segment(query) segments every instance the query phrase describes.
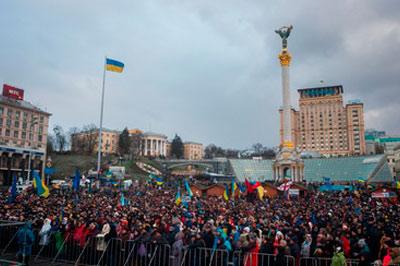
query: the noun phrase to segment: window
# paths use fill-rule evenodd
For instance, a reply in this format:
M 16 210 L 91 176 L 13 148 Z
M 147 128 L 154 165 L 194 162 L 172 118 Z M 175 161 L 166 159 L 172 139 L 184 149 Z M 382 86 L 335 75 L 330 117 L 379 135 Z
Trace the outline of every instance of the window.
M 20 119 L 20 111 L 16 111 L 15 115 L 15 119 L 18 120 Z
M 19 125 L 19 121 L 15 121 L 14 126 L 15 128 L 19 128 L 20 124 Z
M 22 139 L 26 139 L 26 133 L 27 132 L 23 131 L 21 137 Z
M 0 107 L 0 115 L 3 115 L 4 111 L 4 108 L 2 107 Z
M 8 109 L 7 113 L 8 117 L 11 117 L 13 112 L 13 110 L 12 109 Z
M 25 129 L 27 128 L 27 123 L 25 120 L 22 124 L 22 128 Z
M 3 124 L 3 118 L 0 118 L 0 128 Z
M 9 117 L 6 122 L 6 125 L 7 127 L 11 127 L 11 120 Z
M 19 132 L 18 131 L 14 131 L 14 137 L 17 138 L 19 137 Z
M 43 123 L 44 121 L 44 116 L 40 116 L 40 123 Z
M 10 129 L 6 129 L 5 135 L 9 137 L 10 135 Z

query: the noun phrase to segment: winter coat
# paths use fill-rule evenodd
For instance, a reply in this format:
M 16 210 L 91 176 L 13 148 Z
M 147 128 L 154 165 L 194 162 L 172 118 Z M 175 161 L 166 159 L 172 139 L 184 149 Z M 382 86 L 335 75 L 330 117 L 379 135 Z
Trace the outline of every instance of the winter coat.
M 334 254 L 332 258 L 331 266 L 346 266 L 346 259 L 344 255 L 344 252 L 338 252 Z

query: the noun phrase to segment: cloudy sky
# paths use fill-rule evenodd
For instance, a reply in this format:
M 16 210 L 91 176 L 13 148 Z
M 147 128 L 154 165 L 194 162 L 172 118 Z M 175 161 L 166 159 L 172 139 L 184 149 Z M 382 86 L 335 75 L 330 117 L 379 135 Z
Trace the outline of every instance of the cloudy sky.
M 296 106 L 298 88 L 316 86 L 323 80 L 326 85 L 340 84 L 344 86 L 346 100 L 361 99 L 365 104 L 366 126 L 400 134 L 400 10 L 399 0 L 300 1 L 232 0 L 205 1 L 173 0 L 146 1 L 58 0 L 0 0 L 0 81 L 25 89 L 26 99 L 52 113 L 51 125 L 60 124 L 65 128 L 98 122 L 104 55 L 123 61 L 126 67 L 123 74 L 107 73 L 104 126 L 112 129 L 135 128 L 163 133 L 171 138 L 176 132 L 185 140 L 197 141 L 206 144 L 213 143 L 228 148 L 246 148 L 257 142 L 270 146 L 278 145 L 278 109 L 281 103 L 280 72 L 277 56 L 280 46 L 280 38 L 273 31 L 283 25 L 294 24 L 294 29 L 289 39 L 289 47 L 293 56 L 291 71 L 292 104 Z

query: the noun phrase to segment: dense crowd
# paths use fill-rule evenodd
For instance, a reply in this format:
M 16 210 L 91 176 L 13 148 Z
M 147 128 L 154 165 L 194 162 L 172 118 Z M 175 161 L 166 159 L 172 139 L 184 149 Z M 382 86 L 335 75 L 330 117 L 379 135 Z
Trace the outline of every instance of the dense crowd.
M 324 257 L 340 259 L 351 258 L 360 260 L 360 265 L 369 265 L 377 259 L 387 264 L 400 264 L 400 204 L 372 198 L 370 192 L 365 190 L 324 193 L 311 191 L 300 197 L 288 199 L 281 197 L 261 200 L 249 198 L 245 195 L 226 201 L 221 197 L 198 198 L 194 197 L 178 206 L 175 201 L 176 188 L 161 187 L 145 183 L 140 183 L 130 187 L 124 194 L 126 204 L 121 204 L 121 191 L 117 188 L 104 187 L 90 191 L 83 189 L 79 192 L 53 190 L 48 198 L 39 197 L 32 192 L 28 192 L 18 195 L 14 203 L 8 203 L 6 194 L 0 196 L 0 220 L 29 221 L 34 228 L 40 229 L 38 241 L 45 245 L 50 232 L 58 232 L 62 237 L 70 233 L 78 245 L 83 246 L 87 240 L 100 234 L 105 237 L 105 241 L 114 238 L 171 245 L 174 256 L 181 256 L 183 248 L 196 248 L 223 249 L 229 252 L 237 251 L 273 254 L 278 258 L 288 255 L 295 257 Z

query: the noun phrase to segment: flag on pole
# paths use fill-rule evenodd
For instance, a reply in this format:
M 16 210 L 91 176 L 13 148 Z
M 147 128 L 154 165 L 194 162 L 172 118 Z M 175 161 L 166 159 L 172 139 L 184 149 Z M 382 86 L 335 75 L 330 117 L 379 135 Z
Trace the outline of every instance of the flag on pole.
M 190 198 L 194 195 L 193 194 L 189 185 L 188 181 L 185 179 L 184 182 L 185 189 L 186 189 L 188 194 Z
M 292 181 L 288 181 L 290 182 L 286 182 L 280 185 L 277 189 L 281 191 L 288 191 L 293 183 Z
M 149 176 L 158 186 L 162 186 L 160 185 L 164 184 L 164 180 L 163 177 L 152 174 L 149 174 Z
M 225 189 L 223 195 L 224 198 L 227 202 L 229 199 L 229 189 L 227 184 L 225 184 Z
M 113 59 L 107 58 L 106 59 L 106 70 L 109 71 L 116 72 L 120 73 L 123 72 L 124 64 L 121 62 Z
M 243 193 L 246 191 L 246 186 L 243 184 L 239 183 L 237 184 L 240 192 Z
M 15 201 L 17 193 L 17 177 L 14 173 L 13 178 L 13 180 L 10 192 L 10 196 L 8 198 L 8 203 L 13 203 Z
M 81 178 L 79 169 L 76 169 L 75 172 L 75 176 L 73 182 L 73 189 L 74 191 L 78 191 L 79 190 L 80 182 L 80 178 Z
M 124 193 L 121 193 L 120 200 L 120 205 L 122 206 L 126 206 L 128 204 L 128 200 L 126 198 L 125 200 Z
M 175 199 L 175 203 L 178 207 L 181 203 L 182 201 L 180 190 L 181 189 L 178 189 Z
M 256 181 L 258 182 L 249 182 L 246 178 L 245 180 L 245 184 L 248 192 L 251 193 L 257 189 L 257 187 L 259 187 L 261 185 L 260 182 Z
M 237 189 L 238 188 L 236 183 L 234 179 L 232 179 L 231 188 L 231 193 L 233 198 L 235 196 L 235 192 Z
M 39 175 L 38 171 L 33 171 L 33 175 L 36 187 L 37 193 L 40 196 L 47 198 L 49 195 L 49 190 L 44 181 Z
M 257 188 L 258 196 L 260 200 L 263 200 L 264 194 L 264 188 L 262 186 L 258 186 Z

